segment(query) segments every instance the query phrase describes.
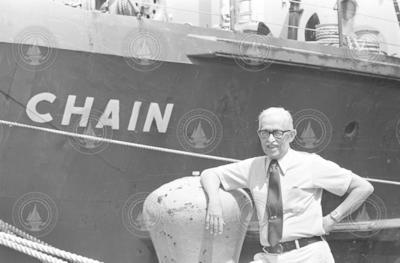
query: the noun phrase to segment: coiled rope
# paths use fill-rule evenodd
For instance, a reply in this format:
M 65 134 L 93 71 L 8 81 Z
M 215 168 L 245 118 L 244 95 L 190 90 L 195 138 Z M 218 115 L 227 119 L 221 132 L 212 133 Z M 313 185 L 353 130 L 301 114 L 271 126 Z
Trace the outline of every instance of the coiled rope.
M 9 224 L 1 220 L 0 221 L 0 244 L 25 254 L 40 260 L 40 261 L 48 263 L 66 263 L 70 262 L 81 263 L 102 263 L 102 262 L 88 258 L 72 253 L 58 249 L 52 246 L 47 244 L 40 240 Z

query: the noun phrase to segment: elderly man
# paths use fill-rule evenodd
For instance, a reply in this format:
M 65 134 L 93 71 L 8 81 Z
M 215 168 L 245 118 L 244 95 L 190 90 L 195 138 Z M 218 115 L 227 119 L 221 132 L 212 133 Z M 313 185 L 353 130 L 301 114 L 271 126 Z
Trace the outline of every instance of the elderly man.
M 298 263 L 330 263 L 334 261 L 330 248 L 324 238 L 332 229 L 333 225 L 352 212 L 362 204 L 373 191 L 372 185 L 364 179 L 330 161 L 324 159 L 316 154 L 296 151 L 290 148 L 290 144 L 296 136 L 296 131 L 293 127 L 293 121 L 289 112 L 282 108 L 268 108 L 259 114 L 259 128 L 257 132 L 265 156 L 256 157 L 235 163 L 204 170 L 201 175 L 201 182 L 209 198 L 206 219 L 206 227 L 213 234 L 221 234 L 223 230 L 223 205 L 218 198 L 218 190 L 221 185 L 226 190 L 231 190 L 239 188 L 248 188 L 254 200 L 260 227 L 260 240 L 264 252 L 256 254 L 254 258 L 255 262 Z M 321 199 L 323 189 L 339 196 L 349 193 L 344 201 L 334 210 L 326 216 L 322 216 Z

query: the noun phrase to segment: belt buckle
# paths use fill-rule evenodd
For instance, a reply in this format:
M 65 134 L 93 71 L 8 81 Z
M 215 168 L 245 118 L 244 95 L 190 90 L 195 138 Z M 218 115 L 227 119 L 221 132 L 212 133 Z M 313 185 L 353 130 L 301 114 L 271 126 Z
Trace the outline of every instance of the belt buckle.
M 273 252 L 269 252 L 266 248 L 267 247 L 263 247 L 263 251 L 268 254 L 282 254 L 284 251 L 283 245 L 280 243 L 278 243 L 278 244 L 272 247 L 270 247 Z
M 276 249 L 277 253 L 276 251 L 277 254 L 282 254 L 283 252 L 283 245 L 280 243 L 279 243 L 275 246 L 277 246 L 277 251 Z

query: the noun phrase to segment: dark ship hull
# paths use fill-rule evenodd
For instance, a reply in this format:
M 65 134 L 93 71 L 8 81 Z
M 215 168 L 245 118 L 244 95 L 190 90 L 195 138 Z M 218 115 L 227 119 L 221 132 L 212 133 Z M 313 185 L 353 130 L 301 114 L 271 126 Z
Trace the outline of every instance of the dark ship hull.
M 184 152 L 240 159 L 262 154 L 256 134 L 256 116 L 263 108 L 280 105 L 292 111 L 299 136 L 292 147 L 297 149 L 317 152 L 364 177 L 374 178 L 375 195 L 355 217 L 368 220 L 400 217 L 397 180 L 400 169 L 400 97 L 397 61 L 388 60 L 384 63 L 368 63 L 344 56 L 345 51 L 329 47 L 296 46 L 307 53 L 295 51 L 296 42 L 286 42 L 292 49 L 285 49 L 280 40 L 272 40 L 267 59 L 251 52 L 244 55 L 240 53 L 240 41 L 243 36 L 225 32 L 147 21 L 139 21 L 135 18 L 114 17 L 126 33 L 118 38 L 112 34 L 114 26 L 107 17 L 85 17 L 96 25 L 97 36 L 86 42 L 77 40 L 76 48 L 68 48 L 74 41 L 51 48 L 38 44 L 39 53 L 29 44 L 4 41 L 0 45 L 0 120 L 14 123 L 1 125 L 0 156 L 1 171 L 0 184 L 1 218 L 57 247 L 107 262 L 157 262 L 156 254 L 146 231 L 140 228 L 140 207 L 147 193 L 167 182 L 227 161 L 188 155 Z M 328 237 L 337 262 L 395 262 L 400 258 L 398 240 L 399 233 L 397 229 L 357 233 L 334 233 Z M 130 57 L 124 54 L 124 40 L 141 32 L 149 32 L 159 43 L 160 57 Z M 242 250 L 241 262 L 248 262 L 260 248 L 255 233 L 250 231 Z M 0 253 L 1 262 L 33 262 L 30 258 L 2 246 Z M 327 212 L 339 199 L 326 194 L 324 206 Z M 100 141 L 77 137 L 73 134 L 84 134 L 112 140 Z M 95 46 L 97 39 L 109 38 L 108 47 Z M 84 111 L 73 111 L 74 107 L 83 107 L 91 98 L 94 103 Z M 62 27 L 54 35 L 65 33 L 68 26 L 57 20 Z M 336 57 L 322 55 L 326 51 L 338 52 Z M 154 149 L 143 149 L 141 144 L 161 147 Z M 181 152 L 164 152 L 163 149 L 174 149 Z M 30 127 L 21 127 L 17 124 L 26 124 Z M 44 53 L 51 57 L 43 59 Z

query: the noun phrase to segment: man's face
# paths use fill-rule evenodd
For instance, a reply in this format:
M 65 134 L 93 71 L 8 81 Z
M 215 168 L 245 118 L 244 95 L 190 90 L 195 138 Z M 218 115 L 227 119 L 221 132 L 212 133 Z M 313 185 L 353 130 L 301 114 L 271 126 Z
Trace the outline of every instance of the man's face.
M 259 122 L 259 130 L 275 131 L 284 131 L 282 138 L 276 138 L 271 134 L 267 134 L 267 136 L 259 136 L 260 142 L 263 150 L 266 155 L 272 159 L 279 159 L 286 154 L 290 147 L 290 142 L 292 142 L 297 132 L 291 128 L 293 127 L 288 123 L 287 119 L 279 114 L 264 114 L 261 118 Z

